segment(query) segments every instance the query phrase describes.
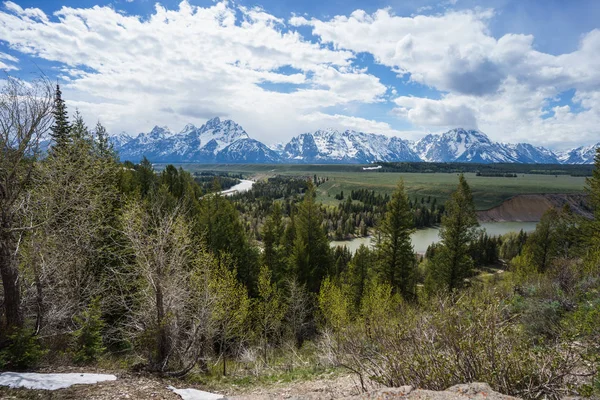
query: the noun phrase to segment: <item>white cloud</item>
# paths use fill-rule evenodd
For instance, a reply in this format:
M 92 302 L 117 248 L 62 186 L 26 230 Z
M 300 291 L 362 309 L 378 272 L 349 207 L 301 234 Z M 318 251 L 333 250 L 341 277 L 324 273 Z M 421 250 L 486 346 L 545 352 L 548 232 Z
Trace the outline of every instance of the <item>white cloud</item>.
M 404 17 L 394 15 L 388 9 L 369 14 L 358 9 L 349 16 L 337 16 L 329 20 L 292 18 L 289 24 L 311 26 L 314 34 L 337 49 L 372 53 L 378 63 L 388 66 L 402 75 L 408 75 L 411 81 L 442 91 L 440 100 L 405 96 L 400 96 L 394 101 L 398 106 L 394 111 L 396 115 L 422 128 L 429 127 L 477 126 L 498 140 L 515 141 L 529 141 L 556 147 L 598 141 L 600 121 L 598 117 L 600 106 L 599 100 L 584 93 L 595 93 L 600 87 L 600 30 L 595 30 L 583 36 L 579 48 L 572 53 L 555 56 L 535 50 L 533 36 L 510 33 L 496 40 L 490 33 L 487 25 L 495 12 L 491 10 L 450 11 L 439 15 Z M 553 117 L 544 119 L 545 109 L 552 98 L 569 89 L 576 89 L 575 101 L 581 101 L 586 110 L 582 112 L 564 108 L 557 108 Z
M 56 21 L 50 19 L 38 9 L 24 9 L 13 3 L 4 3 L 8 12 L 0 12 L 0 35 L 12 48 L 24 53 L 65 64 L 63 90 L 70 106 L 77 107 L 93 122 L 98 118 L 113 131 L 136 132 L 150 128 L 153 124 L 167 124 L 176 129 L 188 122 L 202 123 L 206 119 L 217 115 L 232 118 L 239 122 L 256 138 L 269 142 L 286 139 L 305 129 L 306 117 L 327 108 L 358 102 L 365 103 L 378 102 L 387 90 L 378 78 L 352 66 L 353 52 L 332 49 L 303 39 L 297 32 L 284 29 L 285 22 L 258 8 L 235 8 L 224 1 L 205 8 L 193 6 L 184 0 L 176 10 L 170 10 L 158 4 L 150 18 L 123 15 L 108 7 L 81 9 L 65 7 L 55 13 Z M 262 84 L 275 85 L 296 85 L 294 90 L 275 91 L 262 88 Z
M 5 53 L 1 52 L 0 53 L 0 70 L 7 71 L 16 70 L 19 68 L 12 64 L 14 63 L 18 63 L 19 60 L 17 58 Z
M 0 37 L 15 51 L 62 63 L 63 89 L 71 107 L 77 107 L 93 122 L 99 118 L 113 131 L 125 130 L 134 133 L 164 123 L 176 129 L 188 122 L 200 123 L 213 116 L 229 117 L 241 123 L 251 135 L 266 142 L 283 141 L 295 134 L 323 127 L 349 128 L 415 137 L 413 132 L 399 132 L 387 123 L 330 112 L 341 109 L 348 115 L 365 104 L 384 103 L 400 121 L 412 123 L 417 131 L 457 127 L 477 127 L 499 141 L 526 141 L 556 147 L 595 142 L 600 136 L 600 29 L 584 34 L 577 49 L 569 54 L 553 55 L 537 51 L 532 35 L 508 34 L 496 39 L 487 28 L 496 11 L 482 9 L 454 11 L 450 8 L 438 15 L 395 16 L 389 8 L 369 14 L 361 10 L 326 20 L 293 15 L 286 21 L 261 8 L 238 7 L 223 1 L 207 7 L 192 6 L 185 0 L 174 11 L 157 4 L 152 15 L 143 18 L 120 13 L 109 7 L 81 9 L 63 7 L 51 18 L 37 8 L 24 8 L 8 0 L 0 14 Z M 367 69 L 357 68 L 356 53 L 371 53 L 376 61 L 411 82 L 405 86 L 387 87 Z M 436 99 L 406 95 L 420 85 L 439 91 Z M 573 107 L 559 106 L 552 100 L 567 90 L 574 90 Z M 17 69 L 19 60 L 0 54 L 0 69 Z M 294 29 L 309 25 L 320 42 L 310 42 Z M 451 7 L 457 1 L 444 1 L 442 7 Z

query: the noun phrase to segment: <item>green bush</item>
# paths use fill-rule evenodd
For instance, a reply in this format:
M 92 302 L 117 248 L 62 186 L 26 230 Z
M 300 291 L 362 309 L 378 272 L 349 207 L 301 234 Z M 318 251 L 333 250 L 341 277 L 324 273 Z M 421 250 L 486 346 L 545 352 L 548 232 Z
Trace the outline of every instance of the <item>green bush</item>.
M 102 333 L 104 326 L 104 322 L 101 317 L 101 311 L 99 299 L 95 298 L 90 304 L 88 308 L 79 315 L 75 317 L 75 321 L 79 328 L 73 333 L 74 343 L 74 361 L 78 363 L 88 363 L 96 361 L 105 350 L 103 346 Z
M 8 369 L 21 370 L 37 366 L 40 360 L 47 351 L 43 350 L 38 338 L 31 329 L 24 328 L 16 331 L 7 337 L 7 345 L 0 353 L 0 369 Z
M 453 385 L 466 382 L 488 382 L 496 391 L 525 398 L 558 398 L 568 383 L 567 379 L 576 359 L 568 346 L 537 346 L 510 312 L 510 293 L 475 288 L 458 294 L 431 296 L 428 305 L 405 307 L 401 313 L 392 314 L 387 318 L 373 320 L 367 325 L 356 324 L 335 345 L 336 359 L 363 378 L 368 378 L 386 386 L 410 385 L 433 390 L 443 390 Z

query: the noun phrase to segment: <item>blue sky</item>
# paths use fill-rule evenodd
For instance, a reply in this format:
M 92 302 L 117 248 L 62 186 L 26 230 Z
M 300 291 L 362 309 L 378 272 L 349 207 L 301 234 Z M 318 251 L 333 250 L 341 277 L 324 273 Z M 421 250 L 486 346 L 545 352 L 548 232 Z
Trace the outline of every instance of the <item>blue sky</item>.
M 291 136 L 321 128 L 351 129 L 394 135 L 414 140 L 428 133 L 459 127 L 480 129 L 495 140 L 507 142 L 525 141 L 559 150 L 600 141 L 600 1 L 590 0 L 436 0 L 228 1 L 182 0 L 75 0 L 17 0 L 0 2 L 0 68 L 21 79 L 32 80 L 41 72 L 60 82 L 70 109 L 79 109 L 90 125 L 99 119 L 114 134 L 124 131 L 133 134 L 164 124 L 176 132 L 189 122 L 199 125 L 212 116 L 231 118 L 242 124 L 251 136 L 270 144 L 288 140 Z

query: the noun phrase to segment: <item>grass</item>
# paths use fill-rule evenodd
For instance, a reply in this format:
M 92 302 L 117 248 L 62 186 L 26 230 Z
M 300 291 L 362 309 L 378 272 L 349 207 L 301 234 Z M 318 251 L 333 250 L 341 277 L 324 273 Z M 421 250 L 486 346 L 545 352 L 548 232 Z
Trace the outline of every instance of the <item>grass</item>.
M 386 173 L 370 171 L 362 171 L 361 165 L 225 165 L 181 164 L 183 168 L 193 172 L 205 170 L 234 172 L 259 179 L 274 175 L 311 176 L 328 177 L 328 181 L 318 187 L 318 201 L 332 205 L 338 203 L 334 196 L 342 191 L 348 195 L 353 189 L 364 188 L 378 192 L 392 194 L 399 179 L 403 179 L 410 198 L 430 196 L 440 202 L 446 201 L 450 194 L 457 187 L 458 175 L 453 173 Z M 484 210 L 498 205 L 508 198 L 520 194 L 582 193 L 585 185 L 585 178 L 560 175 L 518 174 L 517 178 L 491 177 L 478 176 L 474 173 L 465 173 L 471 187 L 477 210 Z

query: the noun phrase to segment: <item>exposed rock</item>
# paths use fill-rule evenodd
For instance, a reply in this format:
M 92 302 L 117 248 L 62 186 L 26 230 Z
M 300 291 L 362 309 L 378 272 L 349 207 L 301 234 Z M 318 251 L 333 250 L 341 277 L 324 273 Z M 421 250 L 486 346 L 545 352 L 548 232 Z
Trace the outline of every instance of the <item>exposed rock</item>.
M 396 388 L 389 388 L 381 389 L 371 392 L 345 398 L 347 400 L 362 400 L 375 399 L 379 400 L 394 399 L 400 399 L 415 400 L 419 399 L 438 400 L 466 400 L 475 399 L 498 400 L 514 400 L 516 398 L 493 391 L 489 385 L 485 383 L 472 383 L 468 384 L 462 384 L 453 386 L 444 391 L 437 391 L 414 389 L 410 386 L 404 386 Z

